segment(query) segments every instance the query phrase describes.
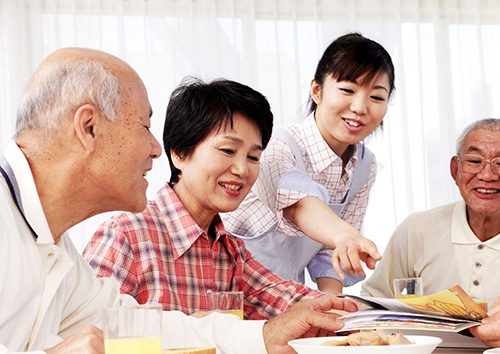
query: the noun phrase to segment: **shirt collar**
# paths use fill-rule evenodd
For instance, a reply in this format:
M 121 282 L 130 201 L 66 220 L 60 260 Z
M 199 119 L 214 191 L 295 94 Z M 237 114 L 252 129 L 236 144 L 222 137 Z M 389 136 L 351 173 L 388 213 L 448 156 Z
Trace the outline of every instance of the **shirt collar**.
M 471 228 L 467 220 L 466 207 L 466 203 L 462 200 L 456 203 L 453 213 L 451 229 L 451 239 L 452 243 L 459 244 L 483 244 L 487 246 L 500 251 L 500 235 L 498 235 L 485 242 L 481 242 L 474 233 Z
M 315 173 L 320 173 L 333 164 L 337 164 L 342 165 L 342 159 L 331 149 L 323 138 L 315 121 L 314 112 L 312 112 L 302 123 L 301 131 L 304 132 L 301 140 L 306 148 L 307 155 L 310 162 Z M 354 145 L 352 155 L 346 167 L 347 172 L 351 170 L 357 160 L 357 146 Z
M 160 209 L 163 210 L 165 222 L 174 254 L 175 259 L 179 258 L 188 250 L 192 247 L 199 237 L 209 238 L 207 234 L 196 223 L 174 191 L 168 183 L 158 191 L 156 201 Z M 211 223 L 215 226 L 216 238 L 215 243 L 222 237 L 226 235 L 223 224 L 219 215 L 216 215 Z
M 53 244 L 54 240 L 44 213 L 38 194 L 32 173 L 27 160 L 23 153 L 15 142 L 10 142 L 3 155 L 10 166 L 15 177 L 19 188 L 22 206 L 26 220 L 38 236 L 36 242 L 39 244 Z

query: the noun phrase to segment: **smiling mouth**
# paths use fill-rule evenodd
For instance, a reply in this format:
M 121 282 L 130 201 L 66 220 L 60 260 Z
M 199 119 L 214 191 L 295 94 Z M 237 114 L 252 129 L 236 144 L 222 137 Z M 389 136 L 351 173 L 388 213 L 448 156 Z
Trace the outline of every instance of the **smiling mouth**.
M 353 127 L 358 127 L 362 125 L 363 124 L 361 124 L 356 121 L 350 119 L 344 118 L 343 120 L 349 125 Z
M 480 193 L 483 194 L 495 194 L 500 193 L 500 190 L 498 189 L 492 189 L 480 188 L 476 188 L 475 190 Z
M 242 188 L 243 187 L 232 184 L 226 184 L 222 182 L 219 182 L 218 184 L 227 189 L 234 191 L 238 191 L 242 189 Z

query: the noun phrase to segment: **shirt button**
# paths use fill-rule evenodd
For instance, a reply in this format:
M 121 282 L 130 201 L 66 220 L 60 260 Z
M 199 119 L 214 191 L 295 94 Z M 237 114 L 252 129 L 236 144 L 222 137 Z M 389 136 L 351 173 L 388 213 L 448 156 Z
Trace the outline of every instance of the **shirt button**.
M 478 282 L 480 281 L 474 280 L 473 283 L 474 286 L 479 286 L 480 283 Z
M 480 244 L 479 246 L 478 244 L 478 249 L 481 250 L 484 248 L 484 245 Z
M 47 254 L 47 258 L 53 257 L 55 255 L 53 254 L 55 253 L 51 252 Z
M 481 263 L 477 262 L 476 261 L 475 266 L 477 268 L 479 268 L 483 265 Z

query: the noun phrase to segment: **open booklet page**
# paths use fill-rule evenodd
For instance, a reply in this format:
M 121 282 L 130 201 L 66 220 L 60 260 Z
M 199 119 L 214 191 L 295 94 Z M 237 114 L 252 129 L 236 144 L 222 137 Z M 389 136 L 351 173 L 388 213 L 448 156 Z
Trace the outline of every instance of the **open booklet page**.
M 458 284 L 451 288 L 431 295 L 411 298 L 403 298 L 399 299 L 387 298 L 379 298 L 366 296 L 346 295 L 341 296 L 351 298 L 365 304 L 374 309 L 383 309 L 391 311 L 406 312 L 424 314 L 434 314 L 445 315 L 457 318 L 479 321 L 483 318 L 487 316 L 486 311 L 467 294 Z
M 405 334 L 414 334 L 419 331 L 425 331 L 424 335 L 432 335 L 442 337 L 443 341 L 440 347 L 446 346 L 455 347 L 457 343 L 462 343 L 464 347 L 475 347 L 484 348 L 484 344 L 475 338 L 456 334 L 459 332 L 466 333 L 468 328 L 479 325 L 481 320 L 487 316 L 486 311 L 469 296 L 460 286 L 457 285 L 451 288 L 435 294 L 421 297 L 397 299 L 389 298 L 379 298 L 350 295 L 341 295 L 367 305 L 367 308 L 346 315 L 342 317 L 345 325 L 340 332 L 346 331 L 372 329 L 381 329 L 388 332 L 396 330 Z M 460 337 L 453 337 L 452 333 L 454 334 Z M 431 334 L 427 331 L 436 331 Z

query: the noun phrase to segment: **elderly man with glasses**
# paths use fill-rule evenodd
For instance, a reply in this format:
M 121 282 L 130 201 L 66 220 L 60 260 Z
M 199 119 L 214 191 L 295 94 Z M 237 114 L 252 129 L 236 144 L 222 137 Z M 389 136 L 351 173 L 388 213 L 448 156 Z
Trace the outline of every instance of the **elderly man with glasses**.
M 498 285 L 500 281 L 500 219 L 500 119 L 483 119 L 468 126 L 459 138 L 457 144 L 457 155 L 452 157 L 450 164 L 451 175 L 458 187 L 463 200 L 429 210 L 412 214 L 396 229 L 386 249 L 382 260 L 372 275 L 363 285 L 361 294 L 382 297 L 393 297 L 393 280 L 398 278 L 423 277 L 424 294 L 432 294 L 459 284 L 474 300 L 487 302 L 490 308 L 494 303 L 495 297 L 500 295 Z

